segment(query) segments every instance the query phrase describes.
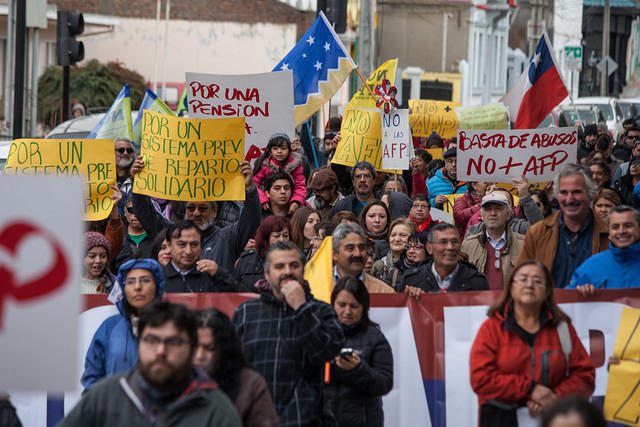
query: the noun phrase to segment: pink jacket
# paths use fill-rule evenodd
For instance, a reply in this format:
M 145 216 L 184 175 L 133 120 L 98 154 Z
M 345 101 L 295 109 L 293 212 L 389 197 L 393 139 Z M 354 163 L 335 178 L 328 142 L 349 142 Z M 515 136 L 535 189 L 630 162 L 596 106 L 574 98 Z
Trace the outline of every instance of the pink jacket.
M 479 211 L 481 207 L 481 198 L 473 195 L 468 191 L 463 195 L 455 200 L 453 208 L 453 212 L 455 224 L 458 228 L 461 238 L 464 238 L 465 232 L 467 225 L 473 214 Z
M 294 182 L 294 187 L 292 193 L 291 202 L 296 202 L 301 206 L 306 205 L 306 193 L 307 195 L 305 176 L 304 178 L 302 163 L 300 153 L 291 152 L 287 160 L 285 167 L 281 168 L 277 162 L 269 155 L 265 158 L 261 167 L 257 174 L 253 177 L 255 183 L 258 188 L 259 196 L 261 204 L 268 202 L 268 198 L 262 189 L 261 185 L 270 174 L 280 171 L 285 172 L 291 176 Z

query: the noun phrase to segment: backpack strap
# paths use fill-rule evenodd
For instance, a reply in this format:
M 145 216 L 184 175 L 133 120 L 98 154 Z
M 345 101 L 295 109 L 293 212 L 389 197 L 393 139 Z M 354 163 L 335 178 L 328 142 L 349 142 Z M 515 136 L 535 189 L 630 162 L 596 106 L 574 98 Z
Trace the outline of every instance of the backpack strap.
M 568 377 L 570 372 L 569 371 L 569 365 L 570 357 L 572 350 L 572 346 L 571 339 L 568 327 L 568 323 L 565 321 L 561 321 L 557 326 L 557 331 L 559 339 L 561 344 L 562 350 L 566 360 L 566 365 L 565 376 Z

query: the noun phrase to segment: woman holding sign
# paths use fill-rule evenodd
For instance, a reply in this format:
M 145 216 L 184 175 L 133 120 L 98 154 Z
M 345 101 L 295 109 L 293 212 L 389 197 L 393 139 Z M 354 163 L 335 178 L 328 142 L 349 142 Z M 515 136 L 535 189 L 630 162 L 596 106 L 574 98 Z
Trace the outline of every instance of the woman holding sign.
M 517 266 L 505 286 L 500 298 L 488 311 L 489 318 L 480 327 L 472 347 L 470 357 L 470 377 L 472 389 L 479 396 L 479 426 L 517 426 L 517 409 L 526 406 L 530 415 L 537 417 L 543 409 L 560 397 L 571 395 L 590 396 L 594 389 L 595 370 L 590 359 L 568 317 L 557 305 L 553 296 L 553 282 L 549 272 L 539 261 L 529 260 Z

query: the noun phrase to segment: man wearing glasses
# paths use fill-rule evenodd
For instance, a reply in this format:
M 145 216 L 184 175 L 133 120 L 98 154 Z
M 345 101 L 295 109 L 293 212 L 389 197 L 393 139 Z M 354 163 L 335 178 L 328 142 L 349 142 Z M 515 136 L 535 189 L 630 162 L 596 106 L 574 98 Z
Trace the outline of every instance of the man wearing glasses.
M 197 342 L 197 317 L 184 306 L 159 301 L 153 303 L 142 311 L 137 328 L 139 339 L 137 365 L 125 374 L 114 375 L 93 386 L 58 426 L 83 426 L 89 424 L 95 426 L 169 425 L 176 426 L 242 426 L 241 422 L 232 404 L 213 381 L 201 369 L 192 367 L 192 358 Z
M 458 230 L 453 224 L 442 223 L 436 225 L 429 230 L 426 246 L 427 251 L 433 259 L 420 265 L 421 274 L 420 281 L 413 286 L 407 286 L 403 291 L 414 297 L 418 296 L 423 293 L 431 293 L 488 290 L 489 288 L 486 277 L 472 264 L 461 259 L 461 242 Z
M 343 199 L 344 197 L 338 190 L 337 186 L 338 182 L 335 172 L 328 168 L 321 168 L 313 178 L 309 186 L 312 189 L 314 193 L 307 201 L 311 207 L 319 212 L 323 221 L 327 219 L 331 210 L 337 201 Z
M 635 157 L 640 156 L 640 128 L 634 125 L 630 128 L 626 130 L 625 142 L 631 149 L 631 157 Z M 614 175 L 611 181 L 612 183 L 615 182 L 628 173 L 629 167 L 629 161 L 626 161 L 618 166 L 615 171 Z
M 637 125 L 633 124 L 627 128 L 624 133 L 624 143 L 618 143 L 613 150 L 612 154 L 616 159 L 628 162 L 632 154 L 631 152 L 636 142 L 640 141 L 640 129 Z
M 475 265 L 477 269 L 486 275 L 490 290 L 502 290 L 512 271 L 524 241 L 524 235 L 513 232 L 508 225 L 512 214 L 509 202 L 505 193 L 499 191 L 495 191 L 482 198 L 481 210 L 483 219 L 478 232 L 465 238 L 460 249 L 469 256 L 469 262 Z
M 124 234 L 124 241 L 122 249 L 116 256 L 114 262 L 116 272 L 121 264 L 130 259 L 148 256 L 151 250 L 152 240 L 134 213 L 132 199 L 130 195 L 125 202 L 125 210 L 124 215 L 125 219 L 126 231 Z

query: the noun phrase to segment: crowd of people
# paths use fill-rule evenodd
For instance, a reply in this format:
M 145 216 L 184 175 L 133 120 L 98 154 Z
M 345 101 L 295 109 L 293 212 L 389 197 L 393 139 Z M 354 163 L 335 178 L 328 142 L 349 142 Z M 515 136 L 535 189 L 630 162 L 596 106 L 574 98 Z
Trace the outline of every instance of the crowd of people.
M 369 317 L 370 293 L 405 293 L 418 300 L 434 293 L 491 290 L 501 291 L 476 337 L 470 359 L 472 389 L 478 394 L 480 426 L 512 426 L 517 408 L 526 406 L 533 417 L 542 415 L 543 425 L 553 425 L 552 416 L 590 417 L 590 407 L 577 397 L 588 398 L 594 390 L 594 368 L 568 317 L 555 303 L 553 289 L 567 287 L 588 298 L 599 289 L 638 287 L 640 278 L 640 128 L 625 121 L 625 134 L 615 146 L 609 136 L 588 125 L 581 135 L 576 162 L 563 166 L 545 188 L 533 188 L 522 175 L 508 185 L 458 180 L 456 139 L 445 140 L 437 135 L 414 139 L 415 156 L 402 176 L 389 176 L 364 160 L 350 167 L 331 163 L 340 139 L 340 119 L 331 118 L 323 141 L 318 144 L 318 157 L 327 164 L 312 169 L 298 138 L 275 133 L 253 167 L 247 162 L 240 164 L 246 187 L 244 202 L 182 202 L 163 200 L 132 192 L 137 173 L 145 166 L 142 158 L 128 139 L 115 140 L 117 184 L 114 188 L 114 208 L 106 220 L 87 224 L 82 292 L 108 294 L 120 312 L 104 321 L 95 334 L 86 357 L 82 382 L 86 395 L 62 422 L 62 426 L 81 425 L 92 419 L 96 425 L 134 425 L 134 421 L 178 425 L 310 426 L 315 425 L 383 426 L 382 396 L 393 388 L 393 358 L 390 346 L 378 325 Z M 239 305 L 231 319 L 217 309 L 193 313 L 181 306 L 162 302 L 165 293 L 250 292 L 260 295 Z M 304 278 L 304 267 L 330 235 L 333 259 L 331 304 L 316 300 Z M 430 209 L 448 207 L 453 213 L 454 225 L 433 220 Z M 440 148 L 443 158 L 433 158 L 426 148 Z

